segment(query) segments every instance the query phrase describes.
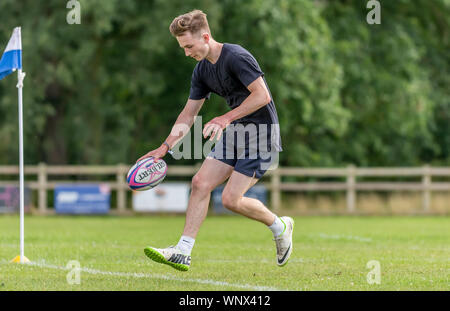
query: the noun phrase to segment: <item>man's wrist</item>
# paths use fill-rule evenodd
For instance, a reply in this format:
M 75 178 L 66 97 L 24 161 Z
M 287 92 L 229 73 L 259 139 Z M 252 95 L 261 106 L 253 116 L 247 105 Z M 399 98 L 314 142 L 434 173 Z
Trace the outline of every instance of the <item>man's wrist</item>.
M 170 150 L 170 146 L 165 140 L 162 145 L 167 147 L 167 150 Z
M 231 111 L 229 112 L 228 112 L 222 116 L 225 118 L 226 122 L 226 126 L 227 126 L 233 122 L 234 120 L 232 116 L 230 115 Z
M 170 146 L 165 140 L 162 145 L 167 147 L 167 152 L 172 155 L 173 155 L 173 152 L 170 148 Z

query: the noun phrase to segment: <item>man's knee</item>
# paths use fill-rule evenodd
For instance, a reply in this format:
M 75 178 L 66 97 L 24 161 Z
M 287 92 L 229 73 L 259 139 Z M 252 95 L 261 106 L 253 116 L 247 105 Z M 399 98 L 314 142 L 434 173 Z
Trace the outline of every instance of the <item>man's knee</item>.
M 211 189 L 210 188 L 210 184 L 207 179 L 198 174 L 196 174 L 192 179 L 192 191 L 201 192 L 210 192 L 213 190 Z
M 225 189 L 222 194 L 222 205 L 226 208 L 232 211 L 237 212 L 239 209 L 239 204 L 241 197 L 242 196 L 238 196 L 230 192 Z

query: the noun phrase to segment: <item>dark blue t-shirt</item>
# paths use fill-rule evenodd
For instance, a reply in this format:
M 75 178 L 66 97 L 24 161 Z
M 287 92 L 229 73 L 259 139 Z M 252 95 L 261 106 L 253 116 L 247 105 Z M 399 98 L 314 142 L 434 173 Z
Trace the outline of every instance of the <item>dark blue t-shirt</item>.
M 215 64 L 210 63 L 206 58 L 198 63 L 194 69 L 192 76 L 190 94 L 189 98 L 195 100 L 199 100 L 204 98 L 209 99 L 211 91 L 225 98 L 229 107 L 233 109 L 239 106 L 251 93 L 246 87 L 261 76 L 262 76 L 271 97 L 270 91 L 264 78 L 264 74 L 261 70 L 256 60 L 247 50 L 240 46 L 235 44 L 224 43 L 222 49 L 220 56 Z M 281 151 L 281 139 L 279 131 L 279 123 L 275 106 L 272 98 L 269 104 L 246 116 L 233 122 L 244 124 L 250 123 L 259 124 L 267 124 L 271 130 L 271 144 L 277 151 Z

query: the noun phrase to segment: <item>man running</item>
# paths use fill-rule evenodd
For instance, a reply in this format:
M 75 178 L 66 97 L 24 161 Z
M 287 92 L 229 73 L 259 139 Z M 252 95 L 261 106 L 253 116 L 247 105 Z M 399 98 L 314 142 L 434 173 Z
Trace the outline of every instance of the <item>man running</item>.
M 215 146 L 193 178 L 191 193 L 186 213 L 186 220 L 183 233 L 177 245 L 161 249 L 147 246 L 144 251 L 147 256 L 157 262 L 167 264 L 181 271 L 188 271 L 191 261 L 191 252 L 199 229 L 207 214 L 211 191 L 228 179 L 222 195 L 222 202 L 225 207 L 232 211 L 265 224 L 273 232 L 277 253 L 277 265 L 284 266 L 287 262 L 292 251 L 292 236 L 294 221 L 289 217 L 279 217 L 270 211 L 261 201 L 243 196 L 278 159 L 278 153 L 282 151 L 277 112 L 262 71 L 254 57 L 244 48 L 236 44 L 220 43 L 214 40 L 211 34 L 206 15 L 201 10 L 195 10 L 175 18 L 170 26 L 170 31 L 187 56 L 199 61 L 193 71 L 189 98 L 184 108 L 178 117 L 171 133 L 160 147 L 149 152 L 137 161 L 148 157 L 161 158 L 186 134 L 175 130 L 182 125 L 191 127 L 205 100 L 213 92 L 225 98 L 231 110 L 227 113 L 213 119 L 204 126 L 203 137 L 217 140 Z

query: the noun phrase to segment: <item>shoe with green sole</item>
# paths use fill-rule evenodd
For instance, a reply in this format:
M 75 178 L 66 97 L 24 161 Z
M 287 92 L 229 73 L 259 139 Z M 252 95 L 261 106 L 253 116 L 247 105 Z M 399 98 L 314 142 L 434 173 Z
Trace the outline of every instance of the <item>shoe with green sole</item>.
M 285 228 L 281 235 L 273 239 L 276 243 L 277 255 L 277 265 L 281 267 L 286 265 L 292 252 L 293 247 L 292 242 L 292 237 L 294 225 L 294 220 L 290 217 L 283 216 L 279 219 L 285 224 Z
M 160 263 L 166 264 L 180 271 L 188 271 L 190 266 L 191 260 L 191 256 L 183 254 L 174 246 L 170 246 L 170 247 L 162 249 L 155 248 L 151 247 L 146 247 L 144 250 L 145 255 L 154 261 Z

